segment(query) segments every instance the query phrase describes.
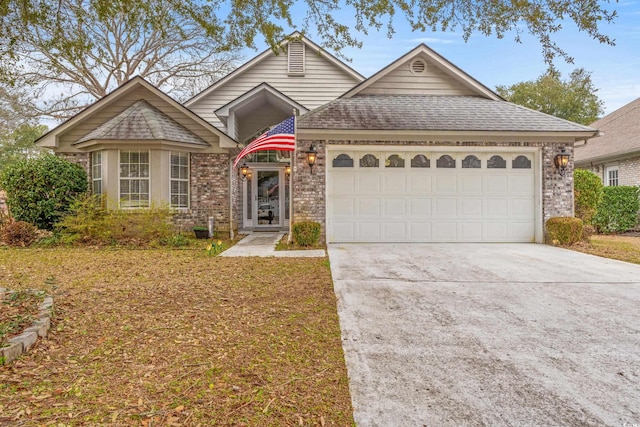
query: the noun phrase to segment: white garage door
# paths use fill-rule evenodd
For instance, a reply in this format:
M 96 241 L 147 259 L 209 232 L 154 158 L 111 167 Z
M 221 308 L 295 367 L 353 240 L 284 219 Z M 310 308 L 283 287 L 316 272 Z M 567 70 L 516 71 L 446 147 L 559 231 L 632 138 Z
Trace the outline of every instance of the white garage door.
M 536 204 L 536 152 L 484 151 L 381 151 L 386 148 L 376 147 L 366 151 L 351 151 L 344 147 L 329 147 L 328 152 L 327 177 L 327 238 L 330 242 L 535 242 Z

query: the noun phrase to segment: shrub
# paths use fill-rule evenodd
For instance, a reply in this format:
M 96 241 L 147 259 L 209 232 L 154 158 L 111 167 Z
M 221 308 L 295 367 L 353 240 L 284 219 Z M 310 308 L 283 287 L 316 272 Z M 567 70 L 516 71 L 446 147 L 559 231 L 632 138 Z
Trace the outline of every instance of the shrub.
M 587 170 L 577 168 L 574 172 L 574 198 L 575 216 L 583 220 L 584 224 L 591 224 L 593 216 L 596 212 L 603 195 L 603 185 L 600 178 L 595 174 Z
M 7 201 L 11 214 L 16 220 L 28 222 L 42 229 L 51 230 L 55 223 L 59 221 L 69 209 L 71 201 L 77 196 L 87 191 L 87 175 L 82 167 L 51 154 L 47 154 L 34 158 L 26 158 L 11 164 L 0 174 L 0 186 L 7 192 Z
M 634 227 L 638 222 L 638 212 L 640 208 L 639 191 L 639 187 L 629 186 L 612 186 L 605 187 L 603 197 L 597 211 L 592 220 L 593 225 L 600 231 L 605 233 L 624 232 Z
M 5 224 L 2 228 L 1 233 L 2 241 L 10 246 L 18 246 L 25 247 L 29 246 L 38 239 L 38 229 L 29 223 L 22 221 L 13 221 Z
M 62 236 L 62 241 L 70 242 L 77 241 L 84 243 L 103 245 L 111 245 L 116 244 L 129 245 L 166 244 L 176 235 L 171 219 L 171 210 L 167 207 L 159 207 L 153 206 L 147 209 L 127 210 L 111 210 L 106 208 L 105 200 L 100 197 L 85 195 L 75 200 L 71 205 L 71 213 L 57 224 L 58 231 Z M 176 240 L 170 245 L 176 245 Z
M 563 245 L 571 245 L 579 241 L 583 238 L 583 222 L 581 219 L 572 217 L 553 217 L 546 222 L 547 240 L 549 243 Z
M 320 223 L 308 221 L 293 223 L 292 231 L 295 242 L 301 246 L 312 246 L 317 244 L 319 240 L 321 229 Z

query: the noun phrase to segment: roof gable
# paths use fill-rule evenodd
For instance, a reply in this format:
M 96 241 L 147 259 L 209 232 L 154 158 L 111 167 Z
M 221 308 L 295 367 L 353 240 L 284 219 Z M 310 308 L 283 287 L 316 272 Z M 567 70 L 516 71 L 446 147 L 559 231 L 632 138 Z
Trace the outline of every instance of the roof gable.
M 600 137 L 594 140 L 590 140 L 587 144 L 576 146 L 575 151 L 576 162 L 583 162 L 602 161 L 610 158 L 619 157 L 623 157 L 630 154 L 637 155 L 640 151 L 640 97 L 591 124 L 590 127 L 600 130 Z
M 424 44 L 421 44 L 347 92 L 341 97 L 348 98 L 361 94 L 409 95 L 413 94 L 430 95 L 444 95 L 479 96 L 494 100 L 502 100 L 502 98 L 490 89 L 482 84 Z
M 225 105 L 216 110 L 215 114 L 224 121 L 228 117 L 231 110 L 241 108 L 245 105 L 255 100 L 256 98 L 261 96 L 270 98 L 277 103 L 284 106 L 298 109 L 302 113 L 306 113 L 309 109 L 274 88 L 266 83 L 262 83 Z
M 235 70 L 192 98 L 184 103 L 188 107 L 197 103 L 222 87 L 228 84 L 254 68 L 267 59 L 276 55 L 272 49 L 267 49 Z M 280 54 L 286 51 L 286 46 L 293 40 L 300 40 L 310 52 L 316 52 L 344 73 L 352 78 L 356 81 L 361 81 L 365 78 L 352 68 L 347 65 L 298 32 L 294 32 L 280 43 Z
M 75 145 L 94 140 L 162 140 L 195 145 L 208 145 L 206 142 L 144 100 L 139 100 L 121 113 L 78 140 L 73 144 Z
M 36 141 L 37 145 L 54 149 L 60 147 L 61 139 L 71 144 L 110 121 L 141 99 L 145 100 L 165 116 L 170 116 L 171 120 L 180 126 L 187 128 L 198 137 L 206 141 L 207 145 L 213 141 L 218 141 L 221 147 L 236 147 L 236 141 L 173 99 L 141 77 L 136 76 L 82 111 L 44 135 Z

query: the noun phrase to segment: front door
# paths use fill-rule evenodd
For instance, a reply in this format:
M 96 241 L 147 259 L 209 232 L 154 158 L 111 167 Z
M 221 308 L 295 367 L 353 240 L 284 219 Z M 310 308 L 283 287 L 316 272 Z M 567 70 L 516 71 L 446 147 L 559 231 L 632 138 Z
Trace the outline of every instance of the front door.
M 282 213 L 284 209 L 283 203 L 281 203 L 281 186 L 282 182 L 281 175 L 281 169 L 273 169 L 269 170 L 256 170 L 253 182 L 254 188 L 253 195 L 254 193 L 253 215 L 255 228 L 278 228 L 282 227 Z

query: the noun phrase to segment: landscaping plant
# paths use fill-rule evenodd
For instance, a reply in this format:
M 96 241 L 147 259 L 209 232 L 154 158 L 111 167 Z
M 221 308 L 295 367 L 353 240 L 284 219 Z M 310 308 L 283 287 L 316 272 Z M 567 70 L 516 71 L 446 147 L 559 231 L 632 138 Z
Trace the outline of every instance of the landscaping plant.
M 610 186 L 604 188 L 602 201 L 599 205 L 598 209 L 592 220 L 593 225 L 601 232 L 608 233 L 624 232 L 634 227 L 638 222 L 638 212 L 640 209 L 639 188 L 634 186 Z
M 575 216 L 583 220 L 584 224 L 591 224 L 592 218 L 596 212 L 603 195 L 603 185 L 600 178 L 594 173 L 584 169 L 576 169 L 574 172 L 574 198 Z
M 551 217 L 546 223 L 547 241 L 555 245 L 571 245 L 583 239 L 583 222 L 581 219 L 572 217 Z
M 88 183 L 86 173 L 82 167 L 51 154 L 47 154 L 34 158 L 25 158 L 9 165 L 0 174 L 0 187 L 6 191 L 7 197 L 7 203 L 14 219 L 27 222 L 41 229 L 51 230 L 69 209 L 72 200 L 79 195 L 86 192 Z
M 295 242 L 301 246 L 310 246 L 317 245 L 319 240 L 321 230 L 321 226 L 319 223 L 310 221 L 304 221 L 302 222 L 298 222 L 293 224 L 292 231 Z

